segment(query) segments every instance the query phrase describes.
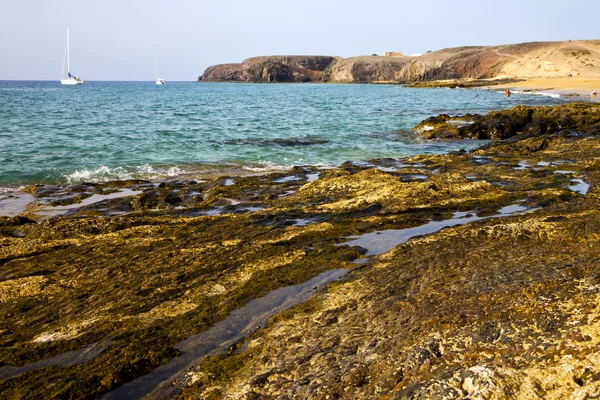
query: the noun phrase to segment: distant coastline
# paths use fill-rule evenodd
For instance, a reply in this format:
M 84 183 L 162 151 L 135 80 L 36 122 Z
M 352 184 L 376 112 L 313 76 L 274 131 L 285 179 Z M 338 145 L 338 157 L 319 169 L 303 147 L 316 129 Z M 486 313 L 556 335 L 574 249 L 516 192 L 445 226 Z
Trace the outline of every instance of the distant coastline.
M 534 90 L 539 89 L 550 90 L 557 93 L 582 95 L 600 87 L 600 40 L 589 40 L 573 41 L 569 40 L 561 42 L 538 42 L 492 46 L 469 46 L 444 49 L 420 55 L 405 56 L 398 52 L 384 52 L 384 56 L 374 55 L 345 58 L 332 56 L 291 55 L 252 57 L 239 63 L 221 64 L 209 67 L 198 78 L 198 82 L 242 82 L 269 83 L 292 82 L 409 84 L 420 87 L 475 87 L 498 86 Z

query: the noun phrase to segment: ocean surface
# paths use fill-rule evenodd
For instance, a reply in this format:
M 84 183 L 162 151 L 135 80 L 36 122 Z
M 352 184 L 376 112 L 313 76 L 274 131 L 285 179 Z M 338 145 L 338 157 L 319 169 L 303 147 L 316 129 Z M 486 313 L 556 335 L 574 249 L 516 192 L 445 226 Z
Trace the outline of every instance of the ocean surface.
M 474 89 L 417 89 L 394 85 L 288 84 L 251 84 L 172 82 L 159 86 L 152 82 L 87 82 L 78 86 L 63 86 L 57 81 L 0 81 L 0 194 L 25 185 L 91 182 L 136 178 L 155 180 L 200 177 L 206 174 L 287 169 L 297 165 L 338 165 L 346 161 L 358 161 L 386 157 L 400 157 L 423 153 L 440 153 L 479 146 L 482 142 L 464 141 L 428 141 L 420 139 L 410 129 L 425 118 L 442 113 L 453 115 L 508 108 L 517 104 L 540 105 L 558 104 L 564 100 L 547 95 L 515 93 L 507 100 L 502 92 Z

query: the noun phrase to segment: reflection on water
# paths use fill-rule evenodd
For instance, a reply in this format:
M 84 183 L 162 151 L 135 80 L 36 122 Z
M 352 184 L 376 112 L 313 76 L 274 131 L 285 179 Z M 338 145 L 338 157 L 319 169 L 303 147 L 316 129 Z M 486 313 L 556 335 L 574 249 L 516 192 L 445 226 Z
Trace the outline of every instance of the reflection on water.
M 446 227 L 457 226 L 484 219 L 520 214 L 533 211 L 536 209 L 531 209 L 519 204 L 513 204 L 500 209 L 497 214 L 486 217 L 478 217 L 472 212 L 456 212 L 451 219 L 440 221 L 431 221 L 423 225 L 404 229 L 394 229 L 370 232 L 362 235 L 354 236 L 349 237 L 350 241 L 338 244 L 338 246 L 344 245 L 361 247 L 367 250 L 366 256 L 380 255 L 390 250 L 414 237 L 430 234 L 438 231 Z
M 133 196 L 143 193 L 141 190 L 135 190 L 127 188 L 123 188 L 116 192 L 103 195 L 99 194 L 95 194 L 82 200 L 81 202 L 64 206 L 45 206 L 35 213 L 43 217 L 51 217 L 64 214 L 65 212 L 105 201 L 111 199 Z
M 423 225 L 415 227 L 403 229 L 396 229 L 376 231 L 357 236 L 350 236 L 353 240 L 343 243 L 343 245 L 354 246 L 359 246 L 368 250 L 366 256 L 382 254 L 405 242 L 414 237 L 433 233 L 445 227 L 460 225 L 481 219 L 482 218 L 469 214 L 471 216 L 465 216 L 442 221 L 431 221 Z
M 589 190 L 590 186 L 589 184 L 580 179 L 573 179 L 572 182 L 575 182 L 567 187 L 573 191 L 581 194 L 585 196 Z
M 98 344 L 92 344 L 79 350 L 63 353 L 48 359 L 42 360 L 19 367 L 7 366 L 0 367 L 0 379 L 10 379 L 31 370 L 54 365 L 62 367 L 66 367 L 84 363 L 93 359 L 110 345 L 110 340 L 106 340 Z
M 343 269 L 337 269 L 324 272 L 302 284 L 280 288 L 270 292 L 262 298 L 254 299 L 241 308 L 234 311 L 224 320 L 216 324 L 205 332 L 192 336 L 175 346 L 183 354 L 151 372 L 109 393 L 104 399 L 117 399 L 162 398 L 174 392 L 176 388 L 171 385 L 177 378 L 182 378 L 189 368 L 194 366 L 201 362 L 204 357 L 220 354 L 252 332 L 265 326 L 270 317 L 306 300 L 314 293 L 315 289 L 346 275 L 349 270 Z
M 6 193 L 0 194 L 0 216 L 14 217 L 19 215 L 24 212 L 27 206 L 34 201 L 35 198 L 31 195 L 26 193 L 17 192 L 13 193 Z
M 284 183 L 302 180 L 302 178 L 295 176 L 291 175 L 293 176 L 285 176 L 281 178 L 276 179 L 272 182 L 277 183 Z

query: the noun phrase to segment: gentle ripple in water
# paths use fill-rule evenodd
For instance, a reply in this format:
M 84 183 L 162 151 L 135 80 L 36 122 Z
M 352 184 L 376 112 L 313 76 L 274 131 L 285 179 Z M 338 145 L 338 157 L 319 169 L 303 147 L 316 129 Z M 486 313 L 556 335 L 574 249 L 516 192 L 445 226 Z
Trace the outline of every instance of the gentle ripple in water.
M 95 181 L 132 178 L 162 179 L 200 170 L 227 165 L 237 168 L 288 168 L 295 165 L 337 165 L 343 162 L 386 157 L 399 157 L 422 153 L 438 153 L 477 146 L 482 142 L 457 141 L 420 141 L 410 129 L 424 118 L 441 113 L 458 114 L 469 112 L 484 113 L 492 109 L 506 108 L 516 104 L 555 104 L 561 101 L 553 98 L 520 94 L 505 100 L 502 94 L 484 90 L 416 89 L 393 85 L 259 84 L 198 83 L 171 82 L 160 87 L 151 82 L 90 82 L 74 87 L 61 86 L 58 82 L 0 81 L 0 149 L 0 187 L 20 184 Z

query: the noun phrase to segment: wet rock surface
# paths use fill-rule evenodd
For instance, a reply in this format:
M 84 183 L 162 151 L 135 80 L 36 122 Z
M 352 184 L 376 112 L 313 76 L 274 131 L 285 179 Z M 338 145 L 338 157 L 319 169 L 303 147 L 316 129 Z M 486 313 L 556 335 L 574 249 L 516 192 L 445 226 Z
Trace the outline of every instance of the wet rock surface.
M 542 136 L 524 135 L 491 143 L 475 151 L 345 164 L 336 169 L 294 168 L 286 173 L 254 176 L 235 176 L 157 183 L 138 181 L 27 189 L 38 201 L 19 217 L 0 217 L 0 371 L 26 371 L 0 381 L 0 393 L 7 398 L 98 398 L 185 355 L 178 344 L 213 327 L 233 311 L 277 289 L 306 282 L 326 270 L 348 269 L 347 278 L 317 291 L 311 300 L 272 317 L 265 328 L 247 332 L 246 338 L 200 360 L 172 383 L 170 397 L 195 398 L 536 398 L 594 397 L 600 393 L 600 272 L 600 196 L 600 146 L 592 119 L 569 134 L 547 131 Z M 388 229 L 401 230 L 469 215 L 482 218 L 411 239 L 382 254 L 367 255 L 366 249 L 346 244 L 354 237 Z M 101 351 L 83 362 L 43 363 L 96 344 L 102 344 Z M 577 179 L 589 185 L 586 191 L 573 190 Z M 498 215 L 506 207 L 529 212 Z
M 597 135 L 600 131 L 600 104 L 591 103 L 571 103 L 557 106 L 527 106 L 519 105 L 507 110 L 491 112 L 485 115 L 469 114 L 458 116 L 451 116 L 444 114 L 426 119 L 414 128 L 424 137 L 430 139 L 435 138 L 452 139 L 450 138 L 483 139 L 492 140 L 507 139 L 520 134 L 531 137 L 560 132 L 564 135 L 592 134 Z M 523 139 L 523 135 L 517 139 Z

